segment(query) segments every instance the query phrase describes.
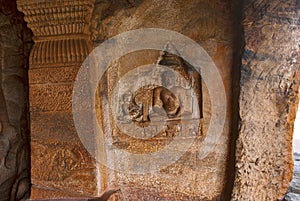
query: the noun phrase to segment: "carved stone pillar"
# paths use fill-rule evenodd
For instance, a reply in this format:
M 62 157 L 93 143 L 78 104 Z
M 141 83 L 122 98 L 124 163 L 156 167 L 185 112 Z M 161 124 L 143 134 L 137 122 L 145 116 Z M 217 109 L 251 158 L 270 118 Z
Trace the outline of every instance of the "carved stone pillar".
M 25 15 L 25 19 L 28 23 L 29 28 L 33 31 L 35 44 L 31 52 L 30 59 L 29 79 L 30 97 L 31 133 L 31 179 L 33 183 L 31 197 L 33 199 L 38 198 L 61 197 L 92 196 L 97 195 L 96 167 L 95 163 L 81 144 L 75 129 L 72 116 L 72 94 L 73 84 L 78 70 L 84 60 L 90 51 L 89 36 L 88 32 L 91 15 L 95 0 L 17 0 L 18 7 Z

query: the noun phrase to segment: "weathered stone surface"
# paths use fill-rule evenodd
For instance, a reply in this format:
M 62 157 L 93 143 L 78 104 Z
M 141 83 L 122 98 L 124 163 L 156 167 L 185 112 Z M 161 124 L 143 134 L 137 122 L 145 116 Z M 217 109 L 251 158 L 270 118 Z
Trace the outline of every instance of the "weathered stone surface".
M 87 153 L 80 142 L 75 129 L 72 116 L 72 96 L 73 84 L 78 70 L 81 64 L 90 51 L 89 34 L 89 26 L 94 0 L 83 1 L 79 0 L 73 1 L 32 0 L 28 1 L 18 0 L 18 7 L 25 15 L 25 19 L 28 23 L 29 28 L 33 31 L 35 43 L 31 52 L 29 60 L 30 65 L 29 74 L 29 92 L 31 119 L 31 175 L 33 187 L 31 195 L 31 199 L 68 197 L 85 196 L 95 196 L 99 195 L 97 187 L 97 168 L 94 160 Z
M 67 67 L 63 66 L 63 67 L 58 66 L 58 67 L 45 68 L 41 68 L 31 69 L 29 73 L 29 78 L 30 84 L 39 84 L 68 83 L 73 83 L 76 77 L 78 71 L 79 65 L 77 68 L 73 66 Z
M 32 143 L 32 169 L 33 189 L 31 198 L 44 198 L 64 196 L 95 194 L 95 185 L 98 192 L 104 191 L 109 186 L 121 186 L 121 190 L 130 200 L 139 199 L 165 199 L 169 200 L 182 199 L 197 200 L 201 199 L 214 200 L 224 196 L 228 184 L 225 178 L 230 173 L 225 171 L 231 163 L 225 161 L 230 157 L 228 145 L 234 120 L 231 106 L 234 98 L 231 87 L 235 85 L 230 76 L 233 72 L 232 67 L 235 63 L 233 54 L 235 46 L 232 42 L 235 35 L 232 11 L 233 7 L 230 1 L 219 2 L 203 1 L 96 1 L 92 19 L 92 38 L 94 45 L 108 38 L 125 31 L 138 28 L 151 27 L 163 28 L 177 31 L 191 38 L 202 45 L 214 60 L 221 74 L 225 87 L 227 98 L 228 108 L 226 116 L 226 124 L 214 153 L 202 160 L 197 157 L 199 147 L 209 125 L 211 113 L 210 98 L 204 82 L 194 76 L 189 70 L 190 78 L 195 80 L 196 96 L 187 96 L 186 99 L 194 103 L 196 99 L 204 105 L 194 114 L 204 119 L 198 122 L 202 127 L 197 132 L 191 128 L 189 132 L 197 134 L 199 141 L 176 163 L 152 175 L 129 175 L 115 172 L 99 166 L 96 171 L 93 162 L 85 156 L 79 155 L 71 147 L 76 146 L 79 152 L 83 151 L 79 144 L 79 140 L 75 133 L 71 113 L 71 98 L 72 86 L 79 64 L 87 55 L 89 45 L 87 41 L 89 17 L 93 1 L 51 1 L 47 0 L 33 1 L 24 1 L 18 0 L 18 4 L 35 35 L 34 39 L 36 43 L 31 53 L 30 60 L 31 67 L 29 72 Z M 116 136 L 121 135 L 113 141 L 117 147 L 134 153 L 155 152 L 170 142 L 176 134 L 176 126 L 172 124 L 156 139 L 145 141 L 138 141 L 122 136 L 121 132 L 115 131 Z M 110 68 L 106 74 L 108 82 L 102 85 L 110 96 L 112 86 L 126 73 L 138 66 L 155 62 L 159 56 L 158 52 L 144 51 L 131 58 L 127 58 L 121 61 L 120 68 Z M 168 97 L 163 90 L 157 100 L 163 102 L 162 107 L 166 108 Z M 184 112 L 189 113 L 195 105 L 186 104 Z M 79 176 L 75 179 L 77 170 L 83 170 L 88 176 Z M 100 121 L 106 126 L 106 120 L 111 116 L 100 116 Z M 176 115 L 173 109 L 169 109 L 169 117 Z M 45 159 L 51 164 L 46 167 L 42 166 Z M 188 141 L 189 133 L 179 140 Z M 133 185 L 139 186 L 138 194 L 133 193 L 136 191 Z M 143 114 L 143 120 L 147 119 L 147 115 Z M 79 188 L 83 188 L 81 192 L 77 192 Z M 87 164 L 82 168 L 81 163 Z M 158 190 L 146 190 L 155 188 Z
M 43 189 L 59 189 L 72 195 L 75 191 L 78 196 L 82 194 L 86 196 L 93 195 L 95 188 L 95 178 L 93 160 L 79 142 L 79 140 L 76 140 L 67 142 L 63 142 L 58 138 L 54 138 L 51 140 L 45 140 L 42 145 L 40 140 L 38 141 L 33 139 L 31 143 L 31 157 L 36 160 L 31 161 L 31 169 L 32 175 L 31 179 L 35 186 L 39 187 L 43 187 Z M 42 198 L 53 198 L 52 194 Z M 32 194 L 31 198 L 39 198 L 40 194 L 35 197 Z
M 54 1 L 44 0 L 36 1 L 30 0 L 28 1 L 18 0 L 18 8 L 25 13 L 25 19 L 28 23 L 28 25 L 32 30 L 34 34 L 34 41 L 36 42 L 30 54 L 30 60 L 31 68 L 50 67 L 64 66 L 65 65 L 79 66 L 89 52 L 89 44 L 87 43 L 88 37 L 88 25 L 90 22 L 90 17 L 94 2 L 94 0 L 80 1 L 79 0 L 73 1 Z
M 235 64 L 233 39 L 235 35 L 235 31 L 233 19 L 233 5 L 228 1 L 129 1 L 120 1 L 115 2 L 105 1 L 96 1 L 92 22 L 92 39 L 95 46 L 108 38 L 129 30 L 148 27 L 161 28 L 177 31 L 191 38 L 200 44 L 214 60 L 222 77 L 226 92 L 228 106 L 225 127 L 218 142 L 216 149 L 212 154 L 203 159 L 198 158 L 197 153 L 192 151 L 187 153 L 180 160 L 159 172 L 142 175 L 133 175 L 122 173 L 111 173 L 111 179 L 107 181 L 103 180 L 101 183 L 109 182 L 120 187 L 125 197 L 131 200 L 214 200 L 231 193 L 227 189 L 226 176 L 230 171 L 226 172 L 227 165 L 234 165 L 229 162 L 229 143 L 232 132 L 231 127 L 234 123 L 233 112 L 230 106 L 235 104 L 233 99 L 232 88 L 238 80 L 232 80 L 233 66 Z M 157 54 L 144 53 L 125 57 L 125 62 L 122 57 L 112 65 L 100 84 L 100 95 L 104 94 L 110 97 L 116 82 L 124 77 L 124 72 L 132 70 L 136 67 L 145 64 L 145 60 L 151 60 L 148 64 L 155 63 L 158 58 Z M 141 154 L 162 149 L 165 145 L 149 140 L 137 142 L 131 139 L 118 138 L 116 143 L 119 149 Z M 104 127 L 103 131 L 116 130 L 116 124 L 112 123 L 111 111 L 104 113 L 105 104 L 101 103 L 98 108 L 103 113 L 98 119 Z M 202 95 L 205 100 L 202 106 L 204 122 L 207 130 L 211 113 L 209 103 L 209 95 L 204 82 Z M 192 150 L 201 149 L 201 142 L 202 138 L 193 146 Z M 128 84 L 134 80 L 138 86 L 139 80 L 137 75 L 127 80 Z M 143 166 L 144 160 L 136 161 L 136 166 Z M 196 134 L 203 137 L 206 133 L 201 130 Z M 116 131 L 116 136 L 125 134 L 124 133 Z M 165 138 L 164 140 L 172 141 L 172 138 Z M 108 159 L 112 164 L 114 159 Z M 122 87 L 127 88 L 126 82 Z M 235 37 L 238 43 L 239 38 Z M 144 147 L 140 146 L 144 142 Z
M 282 199 L 287 190 L 292 177 L 293 166 L 292 149 L 293 124 L 298 103 L 299 73 L 299 10 L 297 2 L 293 0 L 283 2 L 279 1 L 266 1 L 255 0 L 251 1 L 245 1 L 244 10 L 243 10 L 245 18 L 243 22 L 245 34 L 245 48 L 242 60 L 241 79 L 241 88 L 239 104 L 240 120 L 239 136 L 236 149 L 236 176 L 232 200 L 277 200 Z
M 203 113 L 203 130 L 198 130 L 199 142 L 176 163 L 152 175 L 142 175 L 138 176 L 119 173 L 104 169 L 97 181 L 100 185 L 98 191 L 103 191 L 109 185 L 119 185 L 129 199 L 144 199 L 148 200 L 157 199 L 168 199 L 211 200 L 218 199 L 225 190 L 226 180 L 226 167 L 232 164 L 225 162 L 229 155 L 228 143 L 231 135 L 231 126 L 234 120 L 230 107 L 233 101 L 231 87 L 234 86 L 231 77 L 234 60 L 234 46 L 232 42 L 234 35 L 233 19 L 230 13 L 233 9 L 230 2 L 190 1 L 118 1 L 114 2 L 104 1 L 97 1 L 92 20 L 92 39 L 96 43 L 112 36 L 134 28 L 153 27 L 175 30 L 188 36 L 202 45 L 214 60 L 220 71 L 226 89 L 228 108 L 225 127 L 214 153 L 203 159 L 197 158 L 197 150 L 209 124 L 210 116 L 210 98 L 204 82 L 202 92 L 204 108 Z M 32 175 L 34 186 L 32 198 L 46 198 L 51 195 L 45 191 L 41 193 L 35 189 L 47 189 L 50 193 L 50 187 L 55 187 L 60 191 L 69 189 L 68 194 L 72 194 L 72 190 L 77 191 L 72 182 L 76 184 L 77 180 L 67 181 L 68 178 L 72 178 L 73 170 L 80 166 L 85 157 L 76 160 L 77 156 L 69 146 L 79 141 L 75 136 L 71 119 L 71 88 L 75 71 L 69 69 L 73 67 L 78 69 L 78 61 L 82 61 L 87 54 L 87 45 L 81 33 L 88 33 L 80 29 L 69 27 L 70 23 L 82 18 L 75 11 L 74 18 L 66 19 L 52 12 L 51 7 L 59 13 L 70 13 L 64 6 L 77 6 L 79 2 L 54 3 L 47 0 L 38 1 L 19 1 L 19 8 L 25 12 L 26 18 L 35 35 L 36 43 L 30 57 L 31 66 L 30 73 L 30 104 L 32 115 L 31 127 L 32 131 Z M 165 145 L 164 140 L 170 141 L 176 133 L 175 127 L 170 126 L 165 132 L 163 139 L 148 140 L 148 146 L 144 146 L 142 141 L 136 142 L 130 138 L 120 142 L 116 141 L 119 147 L 137 153 L 156 151 Z M 82 185 L 83 190 L 82 194 L 94 193 L 92 184 L 95 178 L 85 178 Z M 116 72 L 108 71 L 107 76 L 108 82 L 107 91 L 121 77 L 115 76 Z M 138 65 L 145 63 L 151 53 L 144 53 L 140 58 L 129 60 Z M 133 67 L 123 68 L 123 62 L 117 73 L 121 76 Z M 43 166 L 44 155 L 51 164 L 45 170 Z M 87 16 L 86 3 L 80 7 L 83 16 Z M 140 186 L 139 194 L 135 194 L 135 189 L 133 185 Z M 100 116 L 103 123 L 109 116 Z M 61 193 L 52 192 L 56 198 Z M 45 11 L 46 15 L 39 14 L 41 10 Z M 88 166 L 92 172 L 94 172 L 93 166 Z M 37 9 L 28 11 L 29 7 Z M 43 24 L 46 20 L 52 23 Z M 68 36 L 62 39 L 57 36 Z M 148 190 L 156 187 L 156 191 Z M 203 81 L 197 81 L 198 86 Z M 183 137 L 182 141 L 189 140 Z M 165 17 L 159 17 L 163 13 Z M 57 21 L 52 19 L 59 17 Z M 157 55 L 151 58 L 157 59 Z M 67 72 L 65 76 L 60 75 Z M 189 99 L 195 100 L 193 96 Z M 171 110 L 169 115 L 173 115 Z M 130 146 L 126 147 L 127 142 Z
M 25 23 L 22 15 L 17 9 L 15 1 L 0 1 L 0 77 L 0 165 L 0 200 L 24 200 L 29 197 L 30 183 L 30 174 L 29 145 L 28 112 L 28 80 L 27 75 L 29 51 L 32 45 L 31 34 Z
M 96 0 L 92 20 L 90 15 L 94 1 L 83 1 L 19 0 L 19 5 L 34 33 L 35 44 L 30 57 L 31 68 L 29 73 L 31 124 L 32 199 L 45 199 L 65 197 L 97 196 L 112 186 L 118 186 L 122 191 L 113 200 L 229 200 L 233 173 L 233 152 L 237 114 L 236 96 L 238 89 L 238 64 L 236 60 L 239 56 L 241 32 L 235 21 L 234 7 L 239 3 L 231 1 L 212 1 L 172 0 L 168 1 L 124 0 L 108 1 Z M 95 162 L 80 143 L 72 120 L 71 105 L 72 86 L 79 67 L 90 50 L 88 24 L 92 21 L 91 38 L 94 46 L 110 37 L 128 30 L 149 27 L 163 28 L 177 31 L 191 38 L 200 44 L 214 60 L 221 74 L 226 91 L 228 107 L 225 126 L 214 153 L 203 159 L 198 158 L 197 150 L 202 147 L 201 141 L 205 136 L 211 114 L 210 98 L 205 83 L 202 82 L 203 116 L 198 133 L 200 140 L 175 163 L 153 174 L 133 175 L 112 171 Z M 241 118 L 236 151 L 236 176 L 231 200 L 277 200 L 282 198 L 292 177 L 292 125 L 298 100 L 297 96 L 300 76 L 299 71 L 299 1 L 291 0 L 287 2 L 252 0 L 245 2 L 243 11 L 244 15 L 245 47 L 241 72 L 240 117 Z M 1 68 L 0 107 L 0 189 L 1 199 L 21 200 L 28 196 L 29 183 L 28 174 L 28 150 L 25 145 L 28 140 L 27 113 L 27 61 L 30 37 L 13 1 L 1 0 L 0 29 Z M 171 125 L 156 138 L 145 141 L 128 138 L 115 128 L 112 143 L 116 148 L 139 154 L 155 152 L 170 142 L 176 134 L 176 126 Z M 154 63 L 159 56 L 158 52 L 145 51 L 137 53 L 133 57 L 121 58 L 117 68 L 110 68 L 107 72 L 103 87 L 109 97 L 114 85 L 124 74 L 142 64 Z M 103 114 L 100 103 L 96 106 L 99 111 L 98 120 L 102 125 L 115 127 L 115 123 L 109 124 L 110 113 Z M 286 199 L 297 199 L 298 186 L 296 182 Z M 136 122 L 143 124 L 147 117 L 144 112 L 135 116 Z M 156 104 L 150 106 L 165 106 L 167 101 L 162 101 L 162 105 Z M 174 112 L 170 108 L 168 116 L 173 116 Z M 188 140 L 188 135 L 180 139 L 184 142 Z M 144 100 L 141 94 L 136 100 Z M 82 120 L 89 124 L 87 120 L 83 115 Z M 131 165 L 146 162 L 142 160 Z
M 32 84 L 31 86 L 29 95 L 30 99 L 30 112 L 41 112 L 39 111 L 45 112 L 66 111 L 70 111 L 71 113 L 72 107 L 72 94 L 73 84 L 71 83 L 61 83 L 57 84 Z
M 65 192 L 60 194 L 59 193 L 58 191 L 51 191 L 51 190 L 47 192 L 46 190 L 40 190 L 37 192 L 34 191 L 36 190 L 33 190 L 33 193 L 38 193 L 41 194 L 38 196 L 42 197 L 46 197 L 43 195 L 49 196 L 52 192 L 52 196 L 57 197 L 61 197 L 59 198 L 51 198 L 51 197 L 47 199 L 35 199 L 33 200 L 40 201 L 113 201 L 124 200 L 124 198 L 122 194 L 119 189 L 115 189 L 111 188 L 113 189 L 109 189 L 104 192 L 99 196 L 95 197 L 77 197 L 73 195 L 69 195 Z

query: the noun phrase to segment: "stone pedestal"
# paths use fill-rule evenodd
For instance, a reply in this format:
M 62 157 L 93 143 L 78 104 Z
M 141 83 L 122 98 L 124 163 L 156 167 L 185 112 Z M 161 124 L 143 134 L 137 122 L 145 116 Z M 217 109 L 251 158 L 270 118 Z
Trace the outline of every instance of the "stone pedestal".
M 30 55 L 29 83 L 30 93 L 31 139 L 31 174 L 32 188 L 31 199 L 63 197 L 92 196 L 97 196 L 96 166 L 95 163 L 81 144 L 76 132 L 73 122 L 72 113 L 72 93 L 73 85 L 77 72 L 79 68 L 91 49 L 88 32 L 91 15 L 94 4 L 94 0 L 83 1 L 79 0 L 18 0 L 18 9 L 25 14 L 25 19 L 28 23 L 29 28 L 33 31 L 35 44 Z

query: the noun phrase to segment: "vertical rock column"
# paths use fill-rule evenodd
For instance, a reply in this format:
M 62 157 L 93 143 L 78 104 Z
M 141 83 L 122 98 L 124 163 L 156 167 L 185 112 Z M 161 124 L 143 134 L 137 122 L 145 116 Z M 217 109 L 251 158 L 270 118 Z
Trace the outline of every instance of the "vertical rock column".
M 28 23 L 29 28 L 33 30 L 35 44 L 30 54 L 29 86 L 31 125 L 31 179 L 33 184 L 31 196 L 31 199 L 42 198 L 89 196 L 96 195 L 97 187 L 97 183 L 95 179 L 95 164 L 93 160 L 85 150 L 81 144 L 75 129 L 72 116 L 72 94 L 73 84 L 78 70 L 84 60 L 89 53 L 90 49 L 88 31 L 90 18 L 94 3 L 93 0 L 82 1 L 80 0 L 18 0 L 18 7 L 25 15 L 25 19 Z
M 292 177 L 293 166 L 292 149 L 293 126 L 298 102 L 299 75 L 299 1 L 291 0 L 282 2 L 277 0 L 271 1 L 252 0 L 245 2 L 244 9 L 244 14 L 245 18 L 243 23 L 245 34 L 245 48 L 242 59 L 241 80 L 241 88 L 239 104 L 240 106 L 240 120 L 239 137 L 237 142 L 236 159 L 236 175 L 232 200 L 246 201 L 263 200 L 281 200 L 288 188 Z
M 31 33 L 27 27 L 22 14 L 17 11 L 16 1 L 12 0 L 1 0 L 0 3 L 0 87 L 0 200 L 26 200 L 29 196 L 30 183 L 29 140 L 28 117 L 28 99 L 27 74 L 29 53 L 32 46 Z

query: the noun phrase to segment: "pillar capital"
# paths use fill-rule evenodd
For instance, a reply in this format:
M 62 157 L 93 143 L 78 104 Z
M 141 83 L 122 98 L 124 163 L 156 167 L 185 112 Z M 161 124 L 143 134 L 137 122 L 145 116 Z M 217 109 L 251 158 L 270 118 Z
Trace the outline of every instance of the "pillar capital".
M 35 44 L 31 53 L 30 60 L 31 68 L 46 66 L 49 67 L 52 65 L 77 65 L 81 63 L 88 54 L 91 46 L 89 44 L 89 26 L 91 19 L 91 15 L 94 4 L 94 0 L 88 0 L 84 1 L 80 0 L 18 0 L 17 2 L 19 10 L 25 14 L 25 21 L 27 21 L 29 28 L 33 31 Z

